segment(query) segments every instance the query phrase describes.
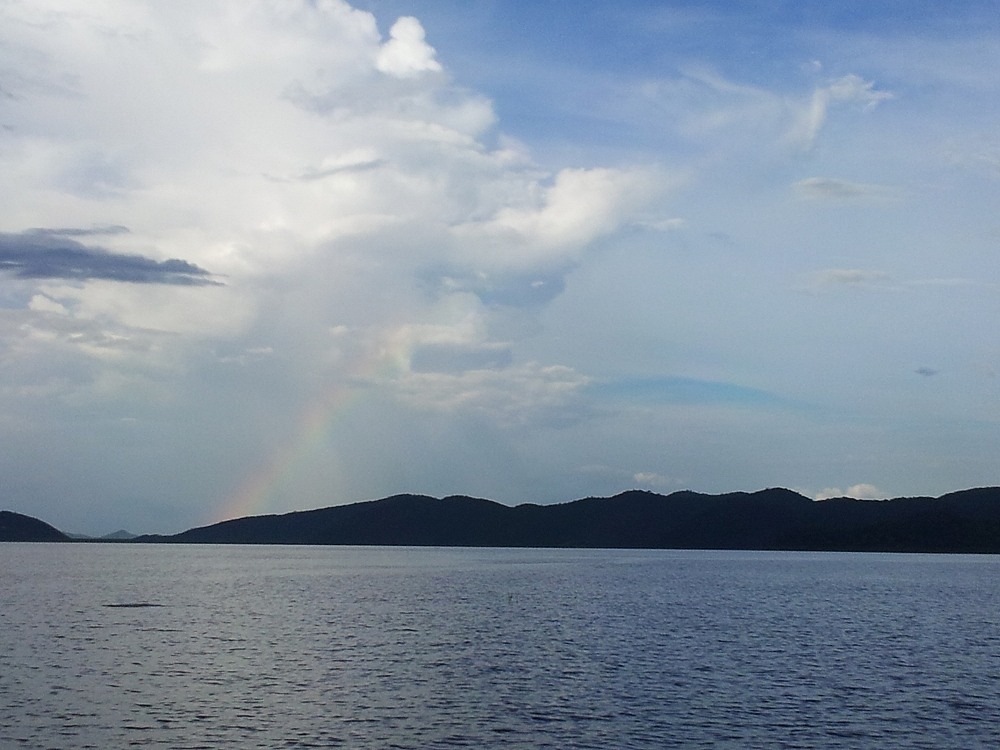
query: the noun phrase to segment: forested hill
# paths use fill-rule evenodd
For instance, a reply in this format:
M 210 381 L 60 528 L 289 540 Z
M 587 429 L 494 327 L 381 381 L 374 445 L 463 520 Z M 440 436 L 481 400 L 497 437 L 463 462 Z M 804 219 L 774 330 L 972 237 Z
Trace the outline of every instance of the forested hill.
M 69 541 L 69 537 L 60 531 L 48 524 L 35 518 L 10 511 L 0 511 L 0 541 L 40 542 Z
M 938 498 L 920 497 L 875 501 L 840 498 L 817 502 L 784 488 L 756 492 L 709 495 L 686 491 L 665 495 L 633 490 L 608 498 L 588 498 L 562 504 L 506 506 L 489 500 L 454 495 L 441 499 L 418 495 L 398 495 L 374 501 L 285 514 L 240 518 L 167 536 L 142 536 L 135 540 L 149 542 L 285 544 L 651 548 L 969 552 L 1000 552 L 1000 488 L 981 488 L 947 494 Z

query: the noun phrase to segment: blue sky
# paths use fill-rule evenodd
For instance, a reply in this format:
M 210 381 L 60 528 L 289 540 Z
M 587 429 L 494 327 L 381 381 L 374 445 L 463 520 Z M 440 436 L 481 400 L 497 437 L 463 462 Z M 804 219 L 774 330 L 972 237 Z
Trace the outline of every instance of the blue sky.
M 1000 431 L 1000 345 L 992 328 L 999 312 L 1000 190 L 1000 18 L 988 2 L 414 2 L 263 0 L 185 4 L 14 0 L 0 8 L 0 411 L 2 505 L 75 532 L 174 531 L 230 516 L 318 507 L 406 492 L 478 495 L 506 502 L 556 502 L 628 489 L 726 491 L 784 485 L 814 497 L 934 494 L 998 482 L 995 451 Z

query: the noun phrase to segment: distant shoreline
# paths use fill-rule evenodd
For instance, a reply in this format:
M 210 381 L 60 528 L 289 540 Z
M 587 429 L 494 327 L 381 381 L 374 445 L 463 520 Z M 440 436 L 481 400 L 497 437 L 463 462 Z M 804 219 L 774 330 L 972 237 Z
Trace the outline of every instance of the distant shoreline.
M 682 491 L 667 495 L 635 490 L 608 497 L 593 497 L 560 504 L 507 506 L 490 500 L 461 496 L 438 498 L 420 495 L 398 495 L 378 500 L 275 515 L 242 517 L 170 535 L 143 535 L 132 537 L 74 538 L 37 519 L 8 511 L 0 511 L 0 541 L 48 541 L 90 543 L 171 543 L 572 548 L 764 550 L 977 553 L 1000 554 L 1000 487 L 963 490 L 938 497 L 909 497 L 877 501 L 840 498 L 816 501 L 787 489 L 775 488 L 756 492 L 713 495 Z

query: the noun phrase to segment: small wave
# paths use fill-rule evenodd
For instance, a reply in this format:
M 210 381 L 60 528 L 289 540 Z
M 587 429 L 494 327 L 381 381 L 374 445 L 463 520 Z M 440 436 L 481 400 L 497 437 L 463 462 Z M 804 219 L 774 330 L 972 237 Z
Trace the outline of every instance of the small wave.
M 127 602 L 123 603 L 108 603 L 103 605 L 104 607 L 111 608 L 142 608 L 161 607 L 165 605 L 157 603 L 143 602 Z

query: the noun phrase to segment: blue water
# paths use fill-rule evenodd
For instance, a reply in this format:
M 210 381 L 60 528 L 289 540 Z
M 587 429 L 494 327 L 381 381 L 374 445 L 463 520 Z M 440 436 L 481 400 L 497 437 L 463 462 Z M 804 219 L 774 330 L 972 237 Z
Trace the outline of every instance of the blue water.
M 716 552 L 4 544 L 0 546 L 0 748 L 445 748 L 996 748 L 1000 739 L 1000 557 Z

